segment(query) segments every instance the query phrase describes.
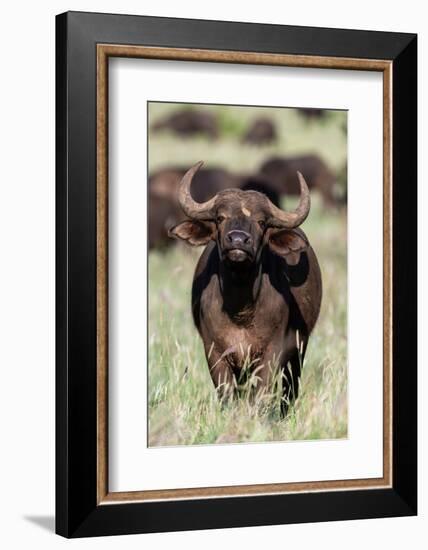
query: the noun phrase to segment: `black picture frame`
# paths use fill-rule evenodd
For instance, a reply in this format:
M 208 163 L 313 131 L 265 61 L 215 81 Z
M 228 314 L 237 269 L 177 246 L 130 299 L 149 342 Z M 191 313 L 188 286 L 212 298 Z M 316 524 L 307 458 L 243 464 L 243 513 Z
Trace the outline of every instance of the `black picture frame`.
M 410 34 L 119 15 L 69 12 L 56 17 L 56 533 L 66 537 L 76 537 L 342 520 L 415 515 L 417 511 L 417 289 L 417 186 L 417 35 Z M 96 89 L 97 69 L 96 48 L 99 43 L 286 54 L 312 56 L 327 56 L 392 61 L 392 219 L 392 270 L 393 274 L 392 307 L 392 396 L 393 478 L 391 488 L 328 491 L 235 497 L 97 504 L 97 466 L 96 277 L 97 267 L 96 246 L 97 228 L 96 224 L 97 120 Z

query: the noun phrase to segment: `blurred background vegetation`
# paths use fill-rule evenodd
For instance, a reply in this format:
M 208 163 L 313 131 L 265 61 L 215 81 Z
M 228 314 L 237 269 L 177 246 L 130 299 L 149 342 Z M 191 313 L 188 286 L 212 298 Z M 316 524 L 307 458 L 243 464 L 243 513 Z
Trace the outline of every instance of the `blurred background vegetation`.
M 248 400 L 242 399 L 223 407 L 219 405 L 210 377 L 200 338 L 193 324 L 190 308 L 190 296 L 194 267 L 203 249 L 191 249 L 174 242 L 150 246 L 149 259 L 149 446 L 307 439 L 331 439 L 347 437 L 347 226 L 346 209 L 347 113 L 342 111 L 305 111 L 291 108 L 249 107 L 237 106 L 154 103 L 149 103 L 149 175 L 171 167 L 188 168 L 200 159 L 204 161 L 204 167 L 225 169 L 233 173 L 257 174 L 262 164 L 272 157 L 291 158 L 301 155 L 317 155 L 334 175 L 333 194 L 337 199 L 334 204 L 327 204 L 316 187 L 311 188 L 312 207 L 308 218 L 302 226 L 318 257 L 323 277 L 323 300 L 319 320 L 310 338 L 301 380 L 300 395 L 286 418 L 282 418 L 276 402 L 261 410 Z M 177 113 L 203 113 L 209 115 L 199 131 L 178 131 L 171 122 Z M 245 139 L 254 123 L 263 119 L 271 121 L 275 138 L 258 141 Z M 149 216 L 164 223 L 162 209 L 149 201 Z M 280 204 L 289 210 L 298 198 L 280 194 Z
M 219 165 L 234 171 L 255 171 L 267 157 L 278 155 L 287 155 L 317 153 L 336 171 L 340 171 L 346 162 L 347 156 L 346 123 L 348 114 L 344 111 L 324 111 L 320 117 L 307 117 L 294 108 L 250 107 L 243 106 L 160 103 L 153 102 L 149 104 L 149 127 L 171 115 L 180 111 L 207 112 L 216 116 L 219 132 L 219 139 L 211 140 L 204 135 L 195 134 L 191 139 L 182 139 L 168 129 L 163 132 L 151 132 L 149 144 L 149 172 L 170 165 L 191 165 L 200 160 L 205 160 L 206 165 Z M 262 147 L 243 147 L 241 141 L 251 124 L 260 117 L 268 118 L 274 122 L 278 137 L 277 141 Z

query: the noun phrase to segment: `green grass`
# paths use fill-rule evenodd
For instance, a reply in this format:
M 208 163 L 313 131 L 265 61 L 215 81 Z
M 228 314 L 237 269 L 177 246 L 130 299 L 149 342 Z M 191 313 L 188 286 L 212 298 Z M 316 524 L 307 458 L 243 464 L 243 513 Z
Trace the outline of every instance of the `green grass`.
M 194 268 L 202 248 L 192 249 L 182 245 L 173 246 L 165 252 L 154 251 L 149 254 L 149 446 L 343 438 L 347 436 L 347 306 L 346 213 L 325 209 L 317 195 L 313 194 L 311 212 L 303 227 L 319 259 L 323 280 L 323 298 L 320 316 L 315 329 L 310 338 L 301 379 L 299 396 L 285 419 L 280 416 L 278 392 L 259 400 L 251 400 L 244 396 L 223 406 L 219 403 L 210 378 L 201 340 L 192 322 L 190 307 L 190 293 Z M 218 164 L 240 171 L 254 169 L 257 164 L 273 152 L 302 152 L 317 151 L 337 170 L 346 158 L 346 142 L 340 127 L 344 113 L 334 113 L 322 124 L 305 123 L 293 110 L 282 110 L 281 141 L 273 147 L 254 148 L 240 145 L 237 138 L 249 119 L 255 116 L 254 110 L 219 107 L 223 112 L 221 126 L 225 128 L 221 139 L 211 142 L 201 137 L 190 141 L 176 139 L 169 133 L 150 138 L 150 168 L 174 163 L 189 164 L 199 159 L 205 159 L 208 165 Z M 175 107 L 154 103 L 150 112 L 152 120 Z

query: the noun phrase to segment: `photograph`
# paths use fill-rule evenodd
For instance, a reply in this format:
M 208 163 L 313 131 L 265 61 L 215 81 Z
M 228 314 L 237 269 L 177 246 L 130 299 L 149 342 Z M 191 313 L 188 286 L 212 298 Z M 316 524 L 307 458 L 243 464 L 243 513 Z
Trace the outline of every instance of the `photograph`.
M 347 216 L 348 114 L 346 110 L 300 107 L 162 102 L 153 100 L 147 103 L 148 358 L 148 447 L 344 439 L 348 437 L 347 284 Z

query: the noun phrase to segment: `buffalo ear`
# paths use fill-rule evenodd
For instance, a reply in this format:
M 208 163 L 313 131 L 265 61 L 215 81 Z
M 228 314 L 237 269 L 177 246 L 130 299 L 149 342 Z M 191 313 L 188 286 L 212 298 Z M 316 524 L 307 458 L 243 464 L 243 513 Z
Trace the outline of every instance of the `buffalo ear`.
M 205 245 L 213 238 L 215 231 L 215 225 L 211 222 L 203 222 L 195 220 L 187 220 L 169 229 L 168 234 L 171 237 L 183 240 L 193 246 L 200 246 Z
M 310 246 L 303 232 L 298 231 L 285 229 L 286 230 L 275 230 L 270 232 L 268 239 L 269 239 L 268 243 L 271 250 L 278 255 L 284 258 L 291 265 L 296 265 L 299 261 L 300 257 L 300 253 L 304 251 Z

